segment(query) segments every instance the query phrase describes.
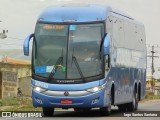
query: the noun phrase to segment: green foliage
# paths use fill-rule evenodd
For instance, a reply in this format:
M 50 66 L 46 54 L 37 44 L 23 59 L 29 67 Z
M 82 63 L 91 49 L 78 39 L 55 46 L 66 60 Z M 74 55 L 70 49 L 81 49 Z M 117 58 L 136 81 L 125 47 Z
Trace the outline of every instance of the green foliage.
M 4 111 L 41 111 L 41 108 L 36 108 L 32 106 L 32 101 L 30 97 L 29 98 L 17 97 L 19 98 L 14 97 L 12 98 L 6 98 L 0 99 L 0 112 L 2 109 L 2 111 L 6 110 Z
M 13 105 L 17 105 L 18 103 L 18 102 L 17 98 L 4 98 L 0 100 L 0 106 L 6 106 L 9 105 L 7 106 Z
M 5 109 L 5 111 L 42 111 L 42 109 L 40 108 L 36 108 L 32 106 L 22 106 L 18 105 L 20 106 L 10 106 L 10 107 Z
M 144 101 L 152 100 L 159 99 L 160 99 L 160 95 L 154 95 L 154 93 L 152 92 L 146 92 L 145 98 Z
M 2 106 L 2 99 L 0 99 L 0 106 Z

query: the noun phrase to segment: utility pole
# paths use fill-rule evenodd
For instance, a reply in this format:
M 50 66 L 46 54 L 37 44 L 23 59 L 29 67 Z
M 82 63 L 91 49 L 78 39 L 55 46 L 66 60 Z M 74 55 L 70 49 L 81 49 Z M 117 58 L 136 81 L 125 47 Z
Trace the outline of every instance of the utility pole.
M 7 34 L 8 32 L 8 30 L 1 29 L 3 30 L 1 34 L 0 32 L 0 38 L 3 39 L 7 38 L 6 32 Z M 0 22 L 2 22 L 1 19 Z
M 155 73 L 154 64 L 154 58 L 160 57 L 158 56 L 153 55 L 155 54 L 154 47 L 154 45 L 152 45 L 152 50 L 150 51 L 151 53 L 152 54 L 147 57 L 151 57 L 152 61 L 151 68 L 151 82 L 152 92 L 154 92 L 155 81 L 153 77 L 154 71 Z

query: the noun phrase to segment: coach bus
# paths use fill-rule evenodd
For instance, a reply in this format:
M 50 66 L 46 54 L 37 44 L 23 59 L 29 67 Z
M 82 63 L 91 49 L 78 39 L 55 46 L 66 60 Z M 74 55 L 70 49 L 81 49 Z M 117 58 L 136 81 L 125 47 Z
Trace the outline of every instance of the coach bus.
M 29 43 L 31 39 L 33 40 L 32 53 L 32 77 L 31 81 L 32 85 L 32 101 L 34 107 L 41 107 L 45 116 L 53 116 L 55 108 L 61 108 L 65 109 L 72 108 L 76 111 L 88 111 L 94 108 L 99 108 L 100 113 L 111 114 L 111 105 L 118 106 L 120 111 L 135 111 L 138 107 L 138 101 L 144 98 L 146 81 L 146 45 L 144 25 L 128 15 L 118 10 L 114 9 L 109 6 L 93 5 L 71 5 L 52 6 L 47 8 L 42 12 L 37 21 L 34 34 L 29 35 L 25 40 L 23 45 L 24 55 L 29 56 Z

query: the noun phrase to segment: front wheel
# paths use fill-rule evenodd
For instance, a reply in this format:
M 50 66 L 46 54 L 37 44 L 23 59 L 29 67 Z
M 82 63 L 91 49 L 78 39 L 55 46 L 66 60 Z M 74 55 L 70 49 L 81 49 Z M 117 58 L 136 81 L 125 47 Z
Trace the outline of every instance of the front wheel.
M 44 117 L 52 117 L 54 113 L 54 108 L 46 107 L 44 107 L 42 108 Z
M 100 112 L 104 115 L 110 115 L 111 113 L 111 106 L 106 107 L 100 108 Z

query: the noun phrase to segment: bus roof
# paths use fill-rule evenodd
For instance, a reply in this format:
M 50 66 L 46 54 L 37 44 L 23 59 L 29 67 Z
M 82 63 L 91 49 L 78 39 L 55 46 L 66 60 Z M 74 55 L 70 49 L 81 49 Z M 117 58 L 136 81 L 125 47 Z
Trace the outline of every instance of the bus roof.
M 76 5 L 77 4 L 66 4 L 68 5 L 55 6 L 51 6 L 45 9 L 41 14 L 38 19 L 38 21 L 45 22 L 91 22 L 102 21 L 106 19 L 108 17 L 109 13 L 115 13 L 124 17 L 128 18 L 132 20 L 135 20 L 126 14 L 120 11 L 113 9 L 109 6 L 96 5 L 84 4 L 85 5 L 80 4 Z
M 38 21 L 53 22 L 85 22 L 100 21 L 105 20 L 107 18 L 108 14 L 111 10 L 111 7 L 107 6 L 93 5 L 64 5 L 60 6 L 51 6 L 47 8 L 43 11 L 39 17 Z

